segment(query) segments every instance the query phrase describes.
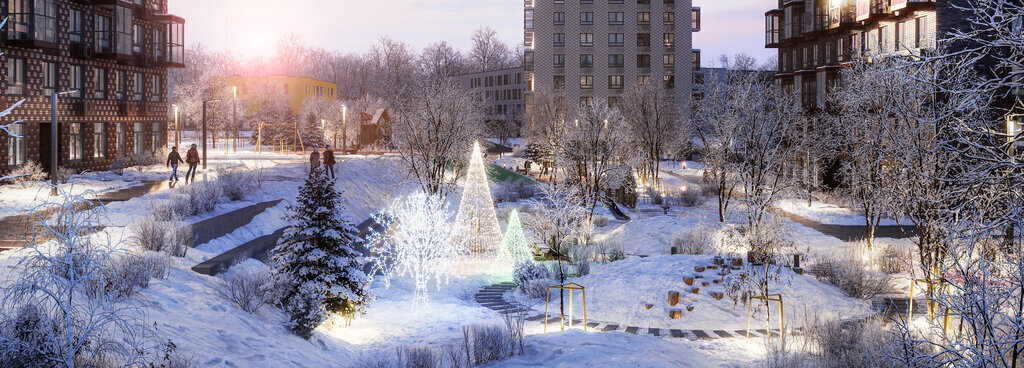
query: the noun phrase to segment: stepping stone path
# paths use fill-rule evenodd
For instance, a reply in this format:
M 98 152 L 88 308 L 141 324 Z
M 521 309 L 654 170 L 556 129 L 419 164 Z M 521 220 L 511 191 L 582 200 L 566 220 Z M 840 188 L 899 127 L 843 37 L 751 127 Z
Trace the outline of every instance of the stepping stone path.
M 587 320 L 587 329 L 600 332 L 622 331 L 633 334 L 649 334 L 662 337 L 697 339 L 717 339 L 743 337 L 748 333 L 744 330 L 735 330 L 735 332 L 722 330 L 687 330 L 663 328 L 647 328 Z M 483 306 L 502 314 L 508 314 L 522 312 L 530 313 L 532 310 L 518 303 L 506 301 L 504 293 L 515 289 L 516 285 L 511 282 L 503 282 L 482 287 L 474 297 L 475 301 Z M 544 314 L 538 314 L 526 317 L 526 321 L 544 324 Z M 749 337 L 756 338 L 766 335 L 768 331 L 763 329 L 753 330 L 749 332 Z M 549 315 L 548 323 L 558 323 L 561 319 L 557 316 L 552 317 Z M 778 336 L 779 332 L 776 328 L 771 331 L 773 336 Z M 573 320 L 574 325 L 583 322 L 579 320 Z

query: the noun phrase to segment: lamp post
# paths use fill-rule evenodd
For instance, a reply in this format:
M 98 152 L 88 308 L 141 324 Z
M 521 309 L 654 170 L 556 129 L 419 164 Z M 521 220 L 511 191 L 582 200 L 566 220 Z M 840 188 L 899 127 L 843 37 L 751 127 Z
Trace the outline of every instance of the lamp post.
M 238 131 L 237 128 L 237 86 L 232 86 L 233 90 L 233 124 L 232 122 L 233 140 L 232 146 L 234 152 L 237 152 Z
M 342 131 L 343 135 L 342 140 L 342 148 L 343 146 L 342 154 L 347 154 L 347 106 L 343 104 L 342 106 L 343 110 L 343 126 Z
M 58 156 L 59 156 L 58 141 L 58 132 L 57 105 L 58 97 L 64 94 L 77 93 L 79 90 L 68 90 L 70 91 L 58 92 L 54 91 L 51 95 L 51 158 L 50 167 L 51 189 L 50 196 L 54 196 L 58 195 L 57 186 Z
M 202 144 L 202 156 L 203 170 L 207 170 L 207 104 L 211 102 L 219 102 L 219 99 L 214 99 L 212 100 L 204 100 L 202 110 L 202 132 L 201 136 Z
M 179 115 L 179 108 L 176 104 L 172 104 L 174 111 L 174 128 L 175 134 L 174 136 L 175 146 L 179 146 L 180 142 Z

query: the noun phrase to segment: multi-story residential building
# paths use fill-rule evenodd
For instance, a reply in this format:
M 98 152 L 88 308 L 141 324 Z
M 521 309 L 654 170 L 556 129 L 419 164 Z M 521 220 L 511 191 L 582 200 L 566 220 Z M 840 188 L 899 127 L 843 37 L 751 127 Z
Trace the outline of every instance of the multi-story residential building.
M 871 57 L 913 52 L 935 47 L 937 36 L 944 34 L 962 20 L 949 1 L 923 0 L 778 0 L 778 8 L 766 11 L 766 47 L 778 49 L 778 70 L 776 80 L 780 86 L 798 93 L 805 109 L 823 108 L 828 87 L 840 76 L 841 65 L 856 58 Z
M 294 111 L 298 113 L 306 100 L 312 98 L 337 99 L 337 87 L 335 83 L 303 77 L 277 76 L 253 77 L 231 76 L 216 79 L 219 83 L 229 89 L 233 87 L 237 88 L 238 98 L 242 98 L 253 93 L 261 93 L 267 89 L 280 89 L 280 92 L 286 95 Z
M 692 71 L 699 69 L 699 50 L 692 50 L 692 33 L 700 30 L 700 9 L 692 6 L 692 0 L 525 0 L 524 67 L 528 93 L 539 89 L 563 91 L 568 105 L 587 104 L 598 98 L 605 99 L 614 105 L 623 92 L 638 83 L 655 83 L 674 92 L 675 103 L 688 110 L 692 89 Z
M 524 107 L 524 92 L 527 86 L 522 67 L 471 73 L 454 77 L 464 89 L 478 91 L 485 100 L 487 105 L 483 122 L 485 126 L 494 121 L 510 121 L 521 130 Z
M 48 172 L 52 154 L 58 155 L 58 166 L 78 170 L 106 170 L 114 159 L 137 153 L 162 150 L 167 142 L 168 106 L 166 92 L 167 68 L 184 67 L 184 19 L 167 13 L 167 0 L 7 0 L 0 3 L 0 12 L 9 18 L 3 31 L 0 88 L 4 91 L 0 104 L 5 108 L 23 99 L 27 100 L 0 122 L 4 124 L 21 121 L 10 129 L 21 138 L 0 136 L 0 173 L 6 172 L 32 161 L 40 161 Z M 51 126 L 51 93 L 74 90 L 78 92 L 61 96 L 57 105 L 58 127 Z M 51 129 L 58 129 L 59 140 L 55 148 L 51 143 Z

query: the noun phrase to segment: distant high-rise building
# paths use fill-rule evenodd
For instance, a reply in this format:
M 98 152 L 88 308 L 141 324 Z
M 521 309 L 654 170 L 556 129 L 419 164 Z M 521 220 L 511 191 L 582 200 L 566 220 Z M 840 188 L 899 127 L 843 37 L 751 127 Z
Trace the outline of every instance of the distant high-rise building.
M 167 0 L 8 0 L 0 2 L 0 13 L 9 18 L 3 33 L 0 87 L 4 92 L 0 105 L 5 108 L 25 98 L 25 103 L 16 109 L 0 123 L 5 124 L 23 120 L 11 128 L 20 138 L 0 132 L 0 173 L 8 172 L 32 161 L 41 162 L 48 172 L 52 154 L 57 154 L 59 167 L 77 170 L 106 170 L 115 159 L 135 153 L 163 150 L 167 143 L 168 110 L 167 93 L 167 69 L 184 67 L 184 18 L 168 14 Z M 58 99 L 58 127 L 51 126 L 51 93 L 74 90 L 78 93 L 64 95 Z M 58 129 L 58 142 L 56 148 L 50 143 L 52 129 Z
M 607 100 L 612 104 L 618 102 L 622 93 L 638 83 L 652 83 L 674 91 L 675 103 L 688 112 L 691 97 L 694 71 L 699 70 L 700 52 L 692 49 L 692 33 L 700 30 L 700 9 L 693 7 L 691 0 L 525 0 L 524 67 L 528 93 L 539 89 L 562 90 L 573 112 L 577 104 L 587 104 L 598 98 Z
M 486 109 L 484 113 L 484 121 L 479 122 L 485 127 L 497 121 L 508 121 L 516 127 L 521 129 L 524 106 L 524 92 L 526 85 L 522 67 L 477 72 L 454 76 L 460 85 L 464 89 L 477 91 L 486 102 Z

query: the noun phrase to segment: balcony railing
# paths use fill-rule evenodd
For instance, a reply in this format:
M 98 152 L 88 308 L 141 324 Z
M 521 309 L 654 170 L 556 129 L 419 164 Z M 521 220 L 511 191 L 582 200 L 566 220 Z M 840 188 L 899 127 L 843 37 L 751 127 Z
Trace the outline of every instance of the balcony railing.
M 829 23 L 829 17 L 827 13 L 821 12 L 823 13 L 818 13 L 807 15 L 803 17 L 804 21 L 803 31 L 805 36 L 809 36 L 828 29 Z
M 891 0 L 890 11 L 895 11 L 904 9 L 909 7 L 934 5 L 936 0 Z
M 852 0 L 843 0 L 839 6 L 835 6 L 828 9 L 828 28 L 831 29 L 837 28 L 844 25 L 851 25 L 855 23 L 855 9 L 852 5 Z
M 154 17 L 159 26 L 164 27 L 163 40 L 154 40 L 154 54 L 152 58 L 152 64 L 161 67 L 168 67 L 179 68 L 184 67 L 184 19 L 175 15 L 165 14 L 159 14 Z M 157 32 L 158 37 L 161 32 Z
M 6 27 L 6 39 L 9 45 L 18 47 L 55 49 L 60 47 L 57 43 L 58 17 L 58 6 L 56 0 L 31 1 L 27 0 L 14 0 L 8 2 L 8 23 Z
M 888 14 L 889 10 L 890 0 L 857 0 L 856 5 L 856 21 L 862 21 L 870 19 L 874 17 Z
M 766 13 L 765 18 L 766 26 L 765 43 L 766 47 L 770 48 L 777 47 L 781 42 L 781 21 L 782 15 L 780 10 L 774 10 Z

